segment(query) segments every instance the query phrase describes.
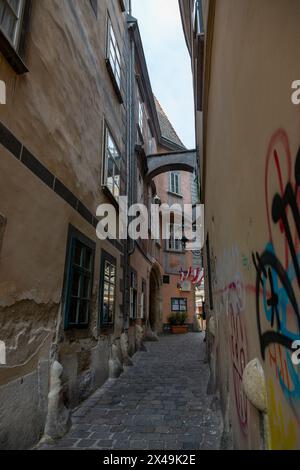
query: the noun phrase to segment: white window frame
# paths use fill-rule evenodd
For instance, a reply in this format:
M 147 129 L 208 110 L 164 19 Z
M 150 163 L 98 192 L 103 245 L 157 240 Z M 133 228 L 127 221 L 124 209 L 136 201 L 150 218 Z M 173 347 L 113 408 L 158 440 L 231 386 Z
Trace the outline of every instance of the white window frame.
M 180 298 L 172 297 L 171 300 L 171 311 L 175 313 L 188 313 L 188 299 L 186 298 Z M 174 309 L 175 304 L 176 305 L 178 305 L 178 309 Z M 181 307 L 184 305 L 184 308 Z
M 181 195 L 181 181 L 180 174 L 176 172 L 172 172 L 170 173 L 169 184 L 169 191 L 174 194 Z
M 141 134 L 143 135 L 144 119 L 144 105 L 140 97 L 139 96 L 139 100 L 138 105 L 139 103 L 138 110 L 138 121 Z
M 120 195 L 121 191 L 121 170 L 120 166 L 121 160 L 121 155 L 118 147 L 107 124 L 105 124 L 104 135 L 104 160 L 103 169 L 104 167 L 103 176 L 103 184 L 110 192 L 114 197 L 117 200 Z M 113 179 L 112 184 L 109 183 L 108 178 L 108 166 L 109 158 L 111 158 L 113 162 L 113 173 L 112 177 Z M 115 150 L 115 154 L 114 156 L 110 150 L 109 145 L 109 138 Z M 115 155 L 118 156 L 119 166 L 116 160 Z M 120 170 L 118 176 L 116 170 L 116 169 Z M 118 181 L 115 179 L 119 178 Z M 118 189 L 116 192 L 116 188 Z
M 121 73 L 122 69 L 121 64 L 121 56 L 120 49 L 118 45 L 116 37 L 110 17 L 108 15 L 108 28 L 107 51 L 107 59 L 108 59 L 117 85 L 120 91 L 121 87 Z
M 154 148 L 153 138 L 151 130 L 149 124 L 147 126 L 147 132 L 148 148 L 148 153 L 149 155 L 153 154 Z
M 8 2 L 8 0 L 1 0 L 2 3 L 4 3 L 6 8 L 9 8 L 15 17 L 15 26 L 14 35 L 13 39 L 8 36 L 3 27 L 1 23 L 0 24 L 0 29 L 1 31 L 10 43 L 14 48 L 16 50 L 18 49 L 21 33 L 23 18 L 24 18 L 25 2 L 27 0 L 20 0 L 18 10 L 16 13 Z

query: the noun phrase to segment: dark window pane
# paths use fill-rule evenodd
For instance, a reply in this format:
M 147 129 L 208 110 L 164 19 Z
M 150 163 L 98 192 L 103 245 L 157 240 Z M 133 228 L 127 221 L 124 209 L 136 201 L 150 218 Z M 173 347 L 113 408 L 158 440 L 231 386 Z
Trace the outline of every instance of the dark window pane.
M 67 309 L 65 313 L 66 317 L 66 326 L 72 326 L 72 327 L 84 325 L 88 324 L 91 297 L 92 293 L 93 270 L 94 251 L 76 238 L 71 238 L 71 250 L 69 250 L 69 254 L 70 258 L 68 266 L 69 266 L 67 282 L 67 290 L 66 307 Z
M 74 270 L 73 274 L 72 291 L 72 296 L 75 297 L 79 297 L 80 295 L 79 286 L 80 288 L 80 273 L 75 270 Z
M 69 312 L 69 323 L 72 324 L 76 324 L 77 322 L 77 313 L 79 306 L 79 300 L 76 298 L 72 298 L 71 301 Z
M 92 267 L 91 268 L 92 258 L 92 254 L 91 250 L 87 249 L 85 249 L 85 259 L 84 266 L 87 270 L 91 271 Z
M 82 295 L 81 293 L 82 298 L 86 299 L 90 299 L 90 290 L 91 282 L 89 277 L 85 276 L 83 279 L 83 284 Z
M 80 303 L 79 312 L 79 316 L 78 320 L 79 324 L 86 324 L 88 321 L 89 303 L 89 301 L 83 300 L 81 300 Z
M 82 264 L 83 248 L 81 244 L 77 241 L 75 243 L 74 260 L 74 264 L 81 266 Z
M 108 306 L 107 302 L 104 302 L 103 305 L 103 323 L 104 325 L 108 324 L 109 313 Z

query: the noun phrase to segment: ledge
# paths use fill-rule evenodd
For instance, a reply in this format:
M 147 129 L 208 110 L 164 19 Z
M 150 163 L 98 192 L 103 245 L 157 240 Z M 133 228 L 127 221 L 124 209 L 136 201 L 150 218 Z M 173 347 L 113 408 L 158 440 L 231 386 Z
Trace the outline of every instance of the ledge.
M 105 61 L 106 63 L 107 69 L 111 79 L 114 90 L 121 105 L 124 101 L 122 96 L 121 91 L 118 85 L 113 72 L 109 58 L 108 57 Z
M 119 211 L 119 204 L 117 200 L 113 195 L 109 189 L 106 185 L 102 185 L 102 190 L 105 195 L 111 202 L 113 204 L 117 211 Z
M 29 71 L 27 67 L 20 56 L 11 44 L 4 34 L 0 31 L 0 50 L 5 58 L 19 76 L 20 75 L 30 72 Z
M 177 198 L 184 199 L 184 196 L 181 194 L 176 193 L 169 190 L 170 191 L 167 191 L 169 195 L 171 195 Z

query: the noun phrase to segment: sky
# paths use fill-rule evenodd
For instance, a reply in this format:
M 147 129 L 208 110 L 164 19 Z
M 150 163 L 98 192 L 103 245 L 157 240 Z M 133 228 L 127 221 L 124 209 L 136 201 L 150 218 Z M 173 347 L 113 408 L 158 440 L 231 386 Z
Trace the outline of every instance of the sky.
M 153 91 L 179 136 L 188 149 L 195 149 L 194 113 L 192 79 L 191 63 L 184 36 L 179 9 L 178 0 L 132 0 L 133 16 L 138 19 Z

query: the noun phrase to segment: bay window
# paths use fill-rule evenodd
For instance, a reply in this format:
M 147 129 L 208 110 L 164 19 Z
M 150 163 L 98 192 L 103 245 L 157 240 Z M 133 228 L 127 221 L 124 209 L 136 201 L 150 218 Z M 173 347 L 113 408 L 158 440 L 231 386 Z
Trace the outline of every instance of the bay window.
M 121 87 L 121 56 L 120 51 L 112 25 L 110 18 L 108 20 L 108 43 L 107 58 L 109 62 L 111 70 L 118 88 L 119 90 Z
M 103 251 L 102 257 L 100 278 L 101 282 L 100 291 L 100 327 L 109 327 L 113 326 L 114 322 L 116 301 L 116 277 L 117 273 L 116 266 L 116 260 L 112 256 L 107 253 Z
M 120 153 L 113 137 L 112 136 L 110 131 L 106 125 L 105 127 L 105 134 L 104 138 L 105 142 L 104 157 L 104 164 L 103 185 L 107 187 L 110 192 L 116 199 L 120 196 L 121 164 L 121 158 Z
M 0 0 L 0 28 L 2 32 L 6 37 L 14 48 L 17 49 L 19 44 L 20 37 L 23 17 L 25 4 L 25 0 Z

